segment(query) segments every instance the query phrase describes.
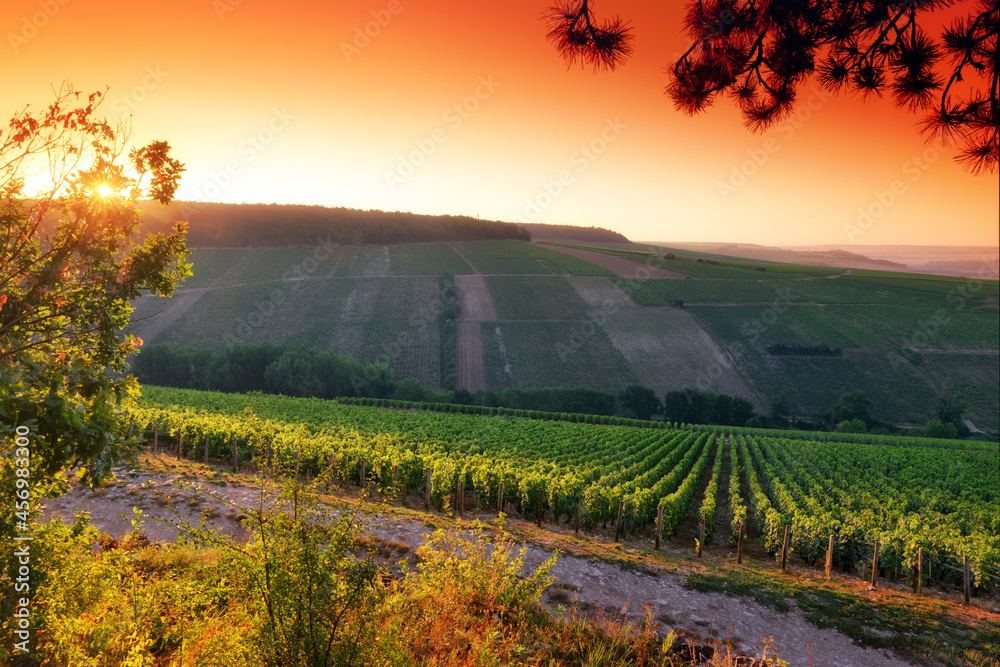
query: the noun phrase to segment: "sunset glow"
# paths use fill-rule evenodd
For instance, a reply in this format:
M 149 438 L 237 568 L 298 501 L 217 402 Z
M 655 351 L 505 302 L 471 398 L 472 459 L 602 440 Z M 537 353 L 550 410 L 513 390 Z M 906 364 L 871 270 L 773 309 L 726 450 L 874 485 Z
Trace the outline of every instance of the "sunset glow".
M 767 244 L 996 244 L 999 209 L 996 176 L 972 177 L 953 161 L 954 149 L 926 142 L 916 128 L 921 116 L 893 107 L 889 98 L 868 102 L 807 87 L 793 116 L 762 136 L 748 132 L 728 98 L 693 119 L 675 110 L 663 92 L 666 68 L 688 45 L 682 30 L 684 4 L 604 0 L 596 10 L 630 19 L 635 31 L 635 57 L 620 71 L 598 74 L 565 65 L 546 38 L 540 15 L 552 0 L 510 0 L 500 13 L 482 5 L 431 0 L 347 0 L 328 6 L 296 0 L 284 3 L 245 3 L 232 0 L 183 0 L 168 5 L 100 0 L 84 4 L 55 2 L 44 12 L 36 0 L 10 0 L 0 10 L 6 66 L 0 88 L 7 116 L 28 102 L 38 108 L 51 97 L 51 86 L 68 80 L 81 92 L 110 88 L 103 110 L 112 120 L 132 118 L 137 143 L 165 139 L 187 167 L 177 198 L 197 201 L 291 203 L 468 215 L 500 220 L 604 226 L 637 240 L 753 242 Z

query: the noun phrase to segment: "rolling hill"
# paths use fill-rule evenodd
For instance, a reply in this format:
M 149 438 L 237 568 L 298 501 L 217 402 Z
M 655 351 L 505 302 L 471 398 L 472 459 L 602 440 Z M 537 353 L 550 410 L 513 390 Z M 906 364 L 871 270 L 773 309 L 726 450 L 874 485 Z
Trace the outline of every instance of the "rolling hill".
M 862 389 L 873 399 L 873 416 L 894 423 L 921 423 L 934 416 L 940 401 L 961 393 L 972 421 L 980 430 L 998 430 L 998 283 L 994 281 L 788 264 L 646 249 L 640 245 L 584 246 L 501 240 L 476 242 L 281 248 L 203 248 L 190 253 L 195 273 L 172 299 L 148 297 L 136 301 L 133 331 L 148 344 L 215 347 L 268 342 L 303 345 L 390 365 L 397 378 L 412 377 L 435 389 L 443 387 L 442 355 L 455 354 L 459 388 L 501 390 L 508 387 L 579 386 L 615 391 L 639 382 L 659 394 L 689 386 L 744 397 L 763 412 L 779 397 L 800 417 L 829 410 L 843 392 Z M 454 347 L 443 346 L 438 314 L 457 297 L 458 309 Z M 447 289 L 443 274 L 454 275 L 454 291 Z

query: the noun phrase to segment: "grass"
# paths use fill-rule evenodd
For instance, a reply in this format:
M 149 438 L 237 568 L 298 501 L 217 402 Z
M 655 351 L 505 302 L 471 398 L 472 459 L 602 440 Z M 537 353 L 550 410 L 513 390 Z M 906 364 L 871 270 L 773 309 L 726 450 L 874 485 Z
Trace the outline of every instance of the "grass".
M 182 285 L 182 289 L 191 289 L 207 287 L 233 267 L 251 251 L 247 249 L 237 248 L 213 248 L 211 249 L 194 249 L 188 254 L 187 261 L 192 264 L 192 276 L 186 279 Z
M 446 272 L 457 274 L 469 274 L 474 272 L 470 265 L 450 246 L 445 244 L 416 244 L 413 245 L 389 246 L 390 264 L 393 275 L 431 275 L 436 276 Z
M 864 646 L 889 649 L 920 665 L 1000 667 L 1000 612 L 998 599 L 979 601 L 965 608 L 957 597 L 929 590 L 919 597 L 900 585 L 881 581 L 876 591 L 870 591 L 866 580 L 836 572 L 828 582 L 819 568 L 807 567 L 793 560 L 783 574 L 769 557 L 759 561 L 747 552 L 743 565 L 736 565 L 722 547 L 709 547 L 703 560 L 695 557 L 691 547 L 665 542 L 662 551 L 654 551 L 649 541 L 629 536 L 616 545 L 605 536 L 578 535 L 565 527 L 546 524 L 539 528 L 529 521 L 507 520 L 503 529 L 517 542 L 524 542 L 580 558 L 610 563 L 649 576 L 681 575 L 690 590 L 752 600 L 763 606 L 781 612 L 791 612 L 793 605 L 801 609 L 806 620 L 819 628 L 833 628 Z M 531 641 L 550 644 L 552 650 L 568 651 L 588 640 L 597 648 L 609 642 L 624 651 L 625 636 L 642 636 L 642 626 L 629 625 L 620 615 L 578 604 L 549 618 L 535 617 Z M 417 521 L 432 529 L 457 530 L 480 525 L 492 536 L 500 529 L 494 518 L 458 520 L 453 514 L 428 513 L 395 505 L 381 505 L 378 510 L 386 519 Z M 141 464 L 145 470 L 206 478 L 211 468 L 187 460 L 168 468 L 157 457 L 143 456 Z M 553 605 L 571 606 L 579 591 L 577 585 L 566 582 L 549 587 L 547 598 Z M 190 551 L 155 556 L 155 564 L 175 559 L 181 567 L 190 568 L 196 560 Z M 370 546 L 387 554 L 408 553 L 389 538 L 375 538 Z M 359 500 L 351 493 L 327 497 L 327 501 L 352 508 Z M 685 620 L 669 614 L 657 620 L 669 626 Z M 228 478 L 253 484 L 252 477 L 219 472 Z M 456 616 L 449 613 L 448 618 L 473 620 L 468 606 Z M 432 598 L 441 609 L 453 601 L 447 596 Z M 724 641 L 715 665 L 724 665 Z M 620 656 L 607 664 L 634 664 Z M 760 638 L 744 637 L 751 644 Z M 558 664 L 587 664 L 570 661 Z
M 500 320 L 580 320 L 586 318 L 589 312 L 587 305 L 568 281 L 561 277 L 506 276 L 487 276 L 486 281 Z
M 551 249 L 521 241 L 489 241 L 481 242 L 463 243 L 457 246 L 462 254 L 472 263 L 479 272 L 486 274 L 524 274 L 549 275 L 553 273 L 583 276 L 614 276 L 613 272 L 580 259 Z
M 552 322 L 530 321 L 503 321 L 499 323 L 507 357 L 512 371 L 512 385 L 517 388 L 552 386 L 597 388 L 615 392 L 638 382 L 626 359 L 612 344 L 605 330 L 589 320 Z
M 749 306 L 694 306 L 689 309 L 722 339 L 744 344 L 755 343 L 761 345 L 783 344 L 813 346 L 826 343 L 830 348 L 885 346 L 885 341 L 854 322 L 843 319 L 829 309 L 811 305 L 800 305 L 776 301 L 772 304 Z
M 812 574 L 783 574 L 724 564 L 711 570 L 689 574 L 686 583 L 692 590 L 751 598 L 763 606 L 785 612 L 792 608 L 787 600 L 793 600 L 808 621 L 819 628 L 833 628 L 866 647 L 886 648 L 922 664 L 992 667 L 1000 665 L 1000 627 L 997 615 L 978 608 L 961 608 L 953 601 L 944 601 L 932 594 L 919 596 L 894 588 L 880 587 L 871 592 L 864 581 L 837 576 L 830 583 Z

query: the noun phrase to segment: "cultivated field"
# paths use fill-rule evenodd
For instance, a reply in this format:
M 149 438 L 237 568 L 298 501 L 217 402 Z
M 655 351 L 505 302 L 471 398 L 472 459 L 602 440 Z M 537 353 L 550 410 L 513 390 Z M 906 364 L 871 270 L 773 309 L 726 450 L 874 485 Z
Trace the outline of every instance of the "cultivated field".
M 689 386 L 742 396 L 761 409 L 782 396 L 800 417 L 829 410 L 842 392 L 863 389 L 872 399 L 875 416 L 898 423 L 922 423 L 936 414 L 937 404 L 961 393 L 974 427 L 990 431 L 1000 425 L 995 354 L 1000 347 L 997 281 L 953 278 L 748 261 L 676 251 L 674 260 L 650 252 L 646 246 L 570 247 L 511 241 L 334 248 L 317 261 L 316 248 L 197 249 L 190 257 L 195 274 L 173 299 L 138 299 L 133 331 L 148 344 L 216 346 L 265 342 L 298 344 L 336 351 L 368 361 L 387 361 L 398 377 L 416 377 L 432 388 L 441 387 L 438 276 L 454 273 L 459 302 L 456 368 L 459 386 L 467 389 L 572 385 L 619 388 L 638 381 L 659 393 Z M 688 279 L 622 277 L 584 257 L 632 267 L 659 265 Z M 772 355 L 767 348 L 774 345 L 841 348 L 841 356 Z

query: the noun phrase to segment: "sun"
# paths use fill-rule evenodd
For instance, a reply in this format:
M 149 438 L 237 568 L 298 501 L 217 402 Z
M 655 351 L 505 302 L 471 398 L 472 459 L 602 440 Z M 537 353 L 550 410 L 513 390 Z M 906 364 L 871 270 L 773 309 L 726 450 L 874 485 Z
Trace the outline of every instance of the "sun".
M 103 184 L 97 187 L 97 193 L 102 197 L 108 197 L 114 193 L 111 187 L 105 184 Z

